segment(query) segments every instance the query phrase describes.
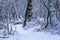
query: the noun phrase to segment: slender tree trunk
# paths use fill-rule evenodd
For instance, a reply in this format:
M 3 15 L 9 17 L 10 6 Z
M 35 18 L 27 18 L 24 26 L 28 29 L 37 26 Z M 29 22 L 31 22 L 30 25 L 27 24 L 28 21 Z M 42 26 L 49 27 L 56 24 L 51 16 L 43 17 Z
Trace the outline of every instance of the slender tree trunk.
M 28 0 L 27 8 L 26 11 L 25 18 L 23 26 L 24 28 L 26 24 L 26 21 L 29 21 L 32 15 L 31 16 L 32 4 L 32 0 Z
M 16 18 L 18 21 L 19 17 L 18 12 L 17 9 L 16 5 L 17 7 L 16 0 L 14 0 L 14 8 L 16 12 Z
M 6 0 L 6 8 L 7 20 L 7 27 L 6 27 L 8 31 L 8 38 L 9 36 L 9 17 L 8 6 L 8 0 Z
M 46 29 L 49 23 L 51 24 L 51 21 L 50 16 L 51 18 L 50 14 L 51 16 L 50 12 L 49 7 L 47 7 L 47 6 L 43 0 L 42 0 L 44 5 L 46 8 L 48 12 L 47 17 L 47 22 L 45 26 Z M 49 6 L 50 1 L 48 0 L 48 6 Z M 49 19 L 50 19 L 50 20 L 49 21 Z

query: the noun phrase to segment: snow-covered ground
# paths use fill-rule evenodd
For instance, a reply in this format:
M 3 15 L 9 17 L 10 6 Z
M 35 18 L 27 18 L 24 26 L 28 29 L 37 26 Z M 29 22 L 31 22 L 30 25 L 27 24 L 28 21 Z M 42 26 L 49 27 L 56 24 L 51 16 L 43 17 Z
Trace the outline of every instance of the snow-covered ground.
M 2 39 L 3 40 L 60 40 L 60 36 L 58 35 L 53 35 L 47 34 L 43 32 L 30 32 L 28 33 L 16 33 L 15 35 L 8 37 L 10 38 Z M 0 38 L 0 40 L 1 40 L 1 39 Z
M 5 38 L 5 39 L 0 38 L 0 40 L 60 40 L 60 35 L 51 35 L 50 33 L 42 32 L 44 31 L 40 32 L 32 32 L 28 30 L 24 30 L 21 23 L 21 25 L 17 24 L 19 25 L 15 25 L 16 27 L 16 31 L 14 35 L 9 35 L 9 38 Z

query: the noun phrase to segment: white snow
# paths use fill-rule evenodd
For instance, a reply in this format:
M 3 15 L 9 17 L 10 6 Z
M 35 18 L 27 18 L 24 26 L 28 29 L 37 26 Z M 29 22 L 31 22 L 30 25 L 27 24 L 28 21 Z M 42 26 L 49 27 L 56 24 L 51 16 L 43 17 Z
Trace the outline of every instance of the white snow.
M 22 23 L 21 25 L 19 24 L 17 25 L 16 26 L 16 30 L 15 35 L 9 35 L 9 38 L 4 39 L 0 39 L 1 40 L 60 40 L 60 35 L 51 35 L 50 33 L 40 32 L 32 32 L 28 30 L 24 30 L 22 26 Z

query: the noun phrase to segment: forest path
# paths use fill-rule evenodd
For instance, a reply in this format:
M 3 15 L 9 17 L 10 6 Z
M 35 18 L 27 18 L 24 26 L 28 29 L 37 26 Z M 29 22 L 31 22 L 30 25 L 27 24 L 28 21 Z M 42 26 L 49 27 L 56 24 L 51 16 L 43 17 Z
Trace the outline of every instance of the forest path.
M 18 25 L 20 24 L 16 25 L 16 31 L 14 35 L 9 35 L 9 38 L 5 38 L 5 39 L 0 38 L 0 40 L 60 40 L 60 35 L 51 35 L 50 33 L 46 33 L 42 31 L 43 32 L 32 32 L 28 30 L 24 30 L 22 26 L 23 25 Z

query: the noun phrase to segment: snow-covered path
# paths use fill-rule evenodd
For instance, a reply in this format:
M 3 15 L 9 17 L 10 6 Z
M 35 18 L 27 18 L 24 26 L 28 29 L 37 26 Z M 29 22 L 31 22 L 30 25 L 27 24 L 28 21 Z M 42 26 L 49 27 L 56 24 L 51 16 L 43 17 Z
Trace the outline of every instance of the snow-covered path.
M 56 35 L 53 35 L 47 34 L 43 32 L 31 32 L 29 33 L 22 33 L 16 34 L 13 36 L 8 37 L 10 38 L 4 39 L 2 40 L 60 40 L 60 36 Z
M 9 38 L 4 39 L 0 39 L 1 40 L 60 40 L 60 35 L 52 35 L 48 33 L 42 32 L 32 32 L 28 30 L 24 30 L 22 27 L 22 25 L 16 25 L 17 27 L 16 31 L 18 31 L 14 34 L 16 35 L 9 35 Z
M 21 40 L 60 40 L 60 36 L 54 35 L 45 34 L 44 32 L 30 32 L 32 33 L 24 34 L 23 35 L 23 36 Z

